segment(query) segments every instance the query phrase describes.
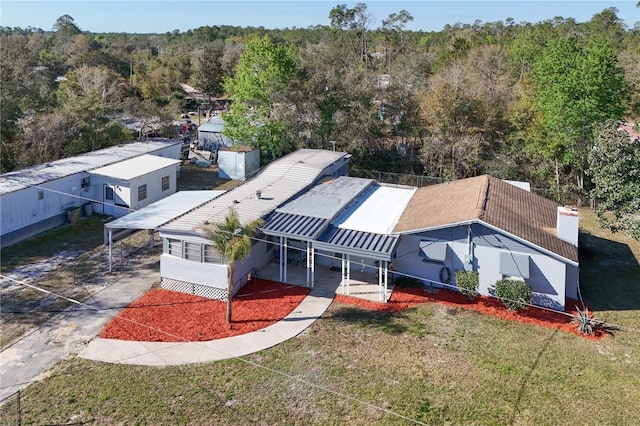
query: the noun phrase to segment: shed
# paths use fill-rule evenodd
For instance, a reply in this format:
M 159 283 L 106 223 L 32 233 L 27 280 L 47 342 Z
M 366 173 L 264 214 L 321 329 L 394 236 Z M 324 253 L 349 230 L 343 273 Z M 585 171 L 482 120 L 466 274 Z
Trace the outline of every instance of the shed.
M 235 144 L 229 137 L 223 134 L 225 124 L 223 118 L 217 115 L 212 117 L 198 128 L 198 148 L 202 150 L 214 151 L 215 152 L 224 147 L 229 147 Z
M 260 150 L 255 148 L 244 146 L 240 146 L 236 148 L 223 148 L 218 153 L 218 158 L 219 178 L 224 179 L 243 180 L 254 175 L 258 170 L 260 166 Z

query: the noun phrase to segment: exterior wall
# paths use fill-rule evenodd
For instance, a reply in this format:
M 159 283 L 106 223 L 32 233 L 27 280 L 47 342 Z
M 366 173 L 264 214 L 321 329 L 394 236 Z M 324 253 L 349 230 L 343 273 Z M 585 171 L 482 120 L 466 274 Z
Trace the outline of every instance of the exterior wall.
M 500 253 L 505 252 L 529 256 L 529 278 L 525 280 L 533 290 L 533 303 L 557 309 L 565 309 L 565 283 L 577 277 L 577 267 L 567 266 L 564 262 L 497 232 L 475 223 L 471 228 L 471 247 L 468 240 L 468 229 L 466 225 L 416 234 L 402 235 L 393 261 L 395 269 L 402 273 L 421 278 L 426 284 L 441 286 L 441 277 L 450 277 L 449 284 L 455 287 L 455 271 L 465 269 L 465 264 L 471 250 L 472 269 L 478 272 L 480 281 L 479 292 L 485 295 L 493 295 L 495 282 L 503 278 L 500 269 Z M 425 260 L 420 254 L 420 241 L 424 239 L 438 240 L 448 244 L 444 263 Z M 449 269 L 444 273 L 443 268 Z
M 131 208 L 131 192 L 130 183 L 126 181 L 104 176 L 96 175 L 91 175 L 91 183 L 93 198 L 98 203 L 94 203 L 94 212 L 117 217 L 123 216 L 129 213 Z M 109 202 L 105 196 L 105 187 L 109 187 L 113 189 L 114 195 L 114 202 Z
M 82 178 L 88 175 L 84 173 L 79 173 L 67 177 L 48 182 L 37 187 L 32 187 L 2 195 L 0 199 L 1 219 L 0 229 L 1 235 L 2 248 L 45 231 L 66 222 L 66 208 L 82 206 L 85 202 L 82 198 L 89 198 L 87 193 L 81 188 Z M 42 200 L 38 199 L 38 194 L 42 192 Z
M 255 149 L 248 152 L 240 151 L 233 151 L 227 150 L 219 151 L 218 156 L 219 177 L 223 179 L 244 179 L 252 175 L 255 171 L 259 169 L 260 163 L 260 151 Z
M 148 153 L 150 154 L 158 156 L 165 158 L 180 160 L 180 158 L 182 147 L 181 143 L 176 143 L 176 144 L 162 148 L 158 150 L 150 152 Z
M 198 261 L 186 259 L 168 254 L 167 245 L 167 237 L 189 242 L 203 244 L 212 244 L 208 239 L 191 236 L 184 238 L 176 236 L 162 234 L 163 239 L 164 249 L 160 261 L 160 271 L 162 279 L 172 280 L 212 287 L 225 290 L 227 289 L 227 264 L 198 262 Z M 246 275 L 254 268 L 263 266 L 260 263 L 266 260 L 267 252 L 267 244 L 263 242 L 259 242 L 253 245 L 250 255 L 243 262 L 239 262 L 235 265 L 232 279 L 234 283 L 242 278 Z
M 134 179 L 130 183 L 130 191 L 131 207 L 136 210 L 166 197 L 175 193 L 177 186 L 177 174 L 180 166 L 177 163 L 176 165 L 162 169 Z M 137 200 L 138 190 L 138 186 L 147 184 L 147 198 L 140 202 Z M 169 189 L 162 192 L 162 177 L 169 176 Z
M 566 280 L 565 284 L 566 292 L 566 297 L 577 300 L 579 299 L 578 291 L 579 285 L 579 267 L 571 265 L 566 265 Z

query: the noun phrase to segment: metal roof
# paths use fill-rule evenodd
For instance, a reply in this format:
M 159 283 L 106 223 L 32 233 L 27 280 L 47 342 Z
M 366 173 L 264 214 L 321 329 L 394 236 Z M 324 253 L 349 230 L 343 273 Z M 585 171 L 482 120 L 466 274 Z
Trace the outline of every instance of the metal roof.
M 355 255 L 370 258 L 385 260 L 390 260 L 399 240 L 399 235 L 384 235 L 373 233 L 347 229 L 335 228 L 331 228 L 317 241 L 313 243 L 314 248 Z
M 0 195 L 2 195 L 79 173 L 148 153 L 153 153 L 161 149 L 181 143 L 181 141 L 165 139 L 152 139 L 142 142 L 133 142 L 128 144 L 111 147 L 77 156 L 59 160 L 0 175 Z
M 334 180 L 317 185 L 299 197 L 276 210 L 262 229 L 265 234 L 312 241 L 315 248 L 346 253 L 369 258 L 389 260 L 398 242 L 398 235 L 389 235 L 412 196 L 416 188 L 383 186 L 371 180 L 348 177 L 340 177 Z
M 416 190 L 416 187 L 396 187 L 376 184 L 372 186 L 337 218 L 331 223 L 336 227 L 380 234 L 387 234 L 392 232 L 395 226 Z
M 95 169 L 90 170 L 90 173 L 93 174 L 115 178 L 127 181 L 173 165 L 180 164 L 180 160 L 173 159 L 147 154 L 143 155 Z
M 336 163 L 344 164 L 350 156 L 346 153 L 334 151 L 307 149 L 301 149 L 277 160 L 270 164 L 259 174 L 254 178 L 231 190 L 217 198 L 163 226 L 161 230 L 201 233 L 204 222 L 218 222 L 224 219 L 232 208 L 238 213 L 240 221 L 246 224 L 256 219 L 263 218 L 289 199 L 296 195 L 322 176 L 324 170 L 330 168 Z M 258 191 L 262 193 L 260 197 L 256 196 Z
M 369 187 L 374 184 L 374 180 L 342 176 L 332 180 L 317 185 L 299 197 L 278 208 L 277 212 L 327 219 L 333 219 L 355 199 Z
M 224 129 L 225 123 L 221 116 L 213 116 L 207 121 L 201 125 L 198 129 L 199 131 L 204 132 L 222 133 Z
M 142 208 L 125 216 L 105 224 L 105 228 L 118 229 L 155 229 L 176 217 L 189 211 L 225 193 L 225 191 L 213 190 L 201 191 L 181 191 Z
M 267 235 L 289 237 L 298 238 L 304 240 L 313 240 L 326 230 L 329 224 L 329 220 L 320 218 L 277 212 L 270 216 L 266 224 L 261 229 Z

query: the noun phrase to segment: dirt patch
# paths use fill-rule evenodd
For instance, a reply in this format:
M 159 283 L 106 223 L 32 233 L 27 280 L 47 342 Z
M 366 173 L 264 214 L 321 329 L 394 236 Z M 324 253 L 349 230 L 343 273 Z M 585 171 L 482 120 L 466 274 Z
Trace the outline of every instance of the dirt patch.
M 284 318 L 296 308 L 309 293 L 308 288 L 259 279 L 253 279 L 234 297 L 232 305 L 232 324 L 226 323 L 226 302 L 162 289 L 156 289 L 149 292 L 136 301 L 132 303 L 106 325 L 100 333 L 100 337 L 121 340 L 176 342 L 191 341 L 206 341 L 244 334 L 264 328 Z

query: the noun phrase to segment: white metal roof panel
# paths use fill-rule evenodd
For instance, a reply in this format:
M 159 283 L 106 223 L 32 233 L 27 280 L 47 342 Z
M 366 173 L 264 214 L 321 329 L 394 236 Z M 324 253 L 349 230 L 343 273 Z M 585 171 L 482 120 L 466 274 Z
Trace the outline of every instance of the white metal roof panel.
M 331 224 L 339 228 L 355 230 L 365 232 L 381 234 L 387 234 L 391 233 L 401 215 L 417 188 L 402 188 L 383 185 L 375 185 L 371 187 L 334 221 Z
M 264 217 L 292 197 L 310 185 L 327 169 L 336 163 L 345 161 L 350 157 L 346 153 L 334 151 L 306 149 L 301 149 L 277 160 L 269 165 L 259 174 L 254 178 L 231 190 L 217 198 L 163 226 L 163 230 L 194 232 L 200 233 L 205 222 L 215 223 L 224 219 L 232 207 L 238 214 L 241 222 L 245 224 L 257 219 Z M 257 191 L 261 191 L 261 197 L 257 198 Z
M 191 210 L 223 194 L 226 191 L 212 190 L 201 191 L 181 191 L 142 208 L 125 216 L 105 224 L 105 228 L 118 229 L 155 229 L 166 223 L 174 218 Z
M 155 171 L 174 165 L 179 164 L 180 160 L 173 159 L 152 155 L 147 154 L 136 157 L 88 171 L 93 174 L 110 177 L 128 181 Z
M 320 234 L 326 230 L 330 220 L 321 218 L 304 216 L 279 212 L 275 212 L 268 219 L 266 224 L 262 227 L 262 231 L 267 235 L 293 237 L 307 240 L 317 238 Z
M 144 154 L 153 152 L 181 143 L 181 141 L 165 139 L 152 139 L 142 142 L 136 142 L 103 149 L 77 156 L 59 160 L 0 175 L 0 194 L 2 195 L 79 173 Z
M 318 184 L 302 195 L 277 209 L 277 212 L 326 219 L 333 219 L 359 195 L 374 183 L 373 180 L 345 176 L 341 176 L 334 180 Z

